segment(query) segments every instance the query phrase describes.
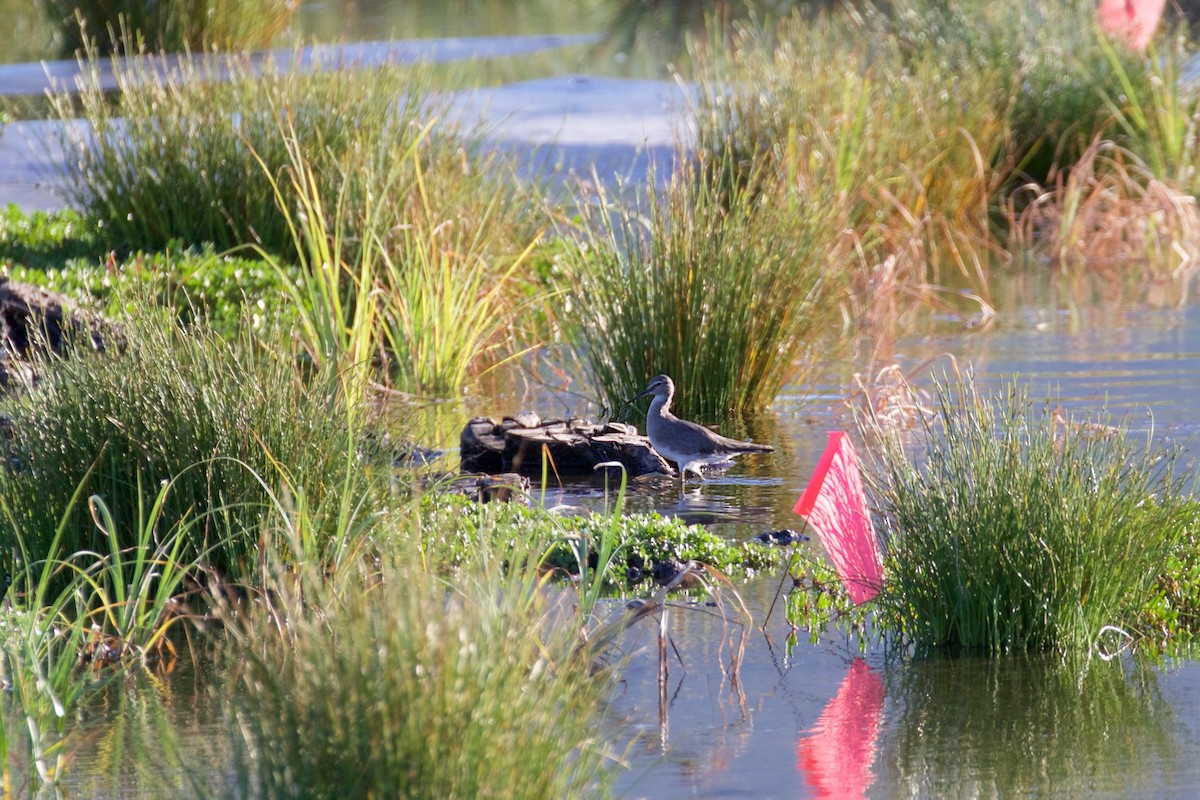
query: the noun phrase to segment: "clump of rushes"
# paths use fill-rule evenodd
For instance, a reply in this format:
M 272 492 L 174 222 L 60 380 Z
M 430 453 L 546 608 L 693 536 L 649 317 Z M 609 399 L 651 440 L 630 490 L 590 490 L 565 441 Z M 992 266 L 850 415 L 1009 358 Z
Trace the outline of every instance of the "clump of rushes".
M 938 385 L 933 416 L 925 421 L 917 453 L 906 450 L 897 434 L 880 420 L 866 418 L 863 430 L 880 448 L 869 475 L 886 547 L 886 582 L 879 600 L 886 626 L 921 647 L 961 646 L 994 652 L 1035 650 L 1090 651 L 1109 630 L 1118 629 L 1135 638 L 1142 631 L 1154 603 L 1156 581 L 1184 533 L 1186 521 L 1172 454 L 1132 440 L 1124 428 L 1070 421 L 1060 411 L 1040 410 L 1015 386 L 999 397 L 981 397 L 968 377 Z
M 715 46 L 697 54 L 699 97 L 698 132 L 701 151 L 734 154 L 729 164 L 746 164 L 758 153 L 768 156 L 779 179 L 841 210 L 838 225 L 855 236 L 859 257 L 844 261 L 858 279 L 848 299 L 853 317 L 879 326 L 899 322 L 905 312 L 932 306 L 962 313 L 991 313 L 988 269 L 1008 256 L 1004 231 L 995 231 L 1014 187 L 1030 182 L 1043 186 L 1085 154 L 1097 136 L 1149 142 L 1132 150 L 1151 164 L 1156 141 L 1164 151 L 1185 151 L 1179 104 L 1146 71 L 1138 55 L 1105 44 L 1094 22 L 1094 3 L 938 4 L 904 1 L 881 10 L 841 8 L 807 17 L 798 15 L 768 30 L 739 26 L 731 48 Z
M 295 159 L 283 132 L 289 127 L 313 178 L 315 194 L 329 202 L 338 197 L 344 206 L 341 232 L 347 243 L 361 241 L 360 217 L 384 218 L 381 223 L 400 227 L 410 222 L 410 201 L 419 168 L 438 223 L 450 219 L 490 246 L 507 247 L 522 204 L 514 201 L 482 225 L 478 211 L 496 197 L 514 198 L 499 169 L 490 170 L 445 121 L 434 131 L 429 123 L 445 117 L 446 102 L 429 90 L 430 69 L 423 67 L 386 67 L 375 70 L 316 69 L 309 72 L 238 56 L 221 62 L 192 56 L 171 67 L 150 56 L 113 66 L 120 87 L 115 101 L 93 78 L 76 95 L 61 93 L 54 98 L 55 113 L 66 122 L 67 172 L 70 198 L 118 249 L 155 251 L 210 243 L 219 251 L 252 244 L 289 259 L 296 254 L 297 244 L 274 191 L 282 189 L 282 208 L 295 215 L 305 207 L 285 172 Z M 87 121 L 88 134 L 74 121 L 78 116 Z
M 938 303 L 947 287 L 969 289 L 975 303 L 984 305 L 989 295 L 986 266 L 1000 248 L 991 233 L 990 206 L 1011 165 L 1001 154 L 1007 132 L 1004 99 L 1008 90 L 995 69 L 959 72 L 937 60 L 934 53 L 909 53 L 898 36 L 851 15 L 832 13 L 809 19 L 794 17 L 768 32 L 741 26 L 732 49 L 713 48 L 700 62 L 698 126 L 699 148 L 716 162 L 736 166 L 734 173 L 718 173 L 719 180 L 739 182 L 746 164 L 768 179 L 828 210 L 822 223 L 847 233 L 857 250 L 826 268 L 845 273 L 855 290 L 837 300 L 854 306 L 853 317 L 877 320 L 911 296 Z M 813 223 L 797 218 L 797 227 Z
M 206 550 L 209 564 L 234 579 L 251 576 L 259 565 L 258 528 L 280 505 L 271 494 L 292 487 L 287 499 L 315 519 L 341 516 L 344 493 L 367 495 L 372 478 L 358 466 L 353 444 L 360 412 L 346 404 L 345 378 L 320 370 L 305 377 L 282 347 L 246 334 L 228 341 L 197 325 L 185 331 L 168 314 L 154 315 L 144 301 L 142 314 L 109 340 L 106 352 L 89 355 L 76 347 L 71 358 L 39 365 L 40 379 L 30 392 L 6 396 L 3 413 L 13 419 L 15 466 L 0 470 L 0 489 L 13 525 L 24 535 L 30 561 L 45 558 L 54 531 L 64 519 L 63 551 L 109 552 L 109 543 L 77 496 L 99 495 L 107 511 L 105 527 L 116 530 L 137 530 L 145 518 L 142 488 L 172 481 L 156 515 L 161 533 L 190 517 L 190 539 L 177 560 L 190 561 Z M 0 576 L 12 575 L 11 550 L 0 551 Z M 325 558 L 337 543 L 330 540 L 306 555 Z
M 807 376 L 810 347 L 834 341 L 842 320 L 836 302 L 841 272 L 828 269 L 839 235 L 827 206 L 768 179 L 755 168 L 744 183 L 726 190 L 699 176 L 725 167 L 702 162 L 685 166 L 662 192 L 651 191 L 643 209 L 632 201 L 618 205 L 603 193 L 585 214 L 580 242 L 563 256 L 561 307 L 557 311 L 606 406 L 615 411 L 644 387 L 649 376 L 666 372 L 685 390 L 677 396 L 674 408 L 680 415 L 708 418 L 763 410 L 786 383 Z
M 276 627 L 266 619 L 237 623 L 235 670 L 242 687 L 231 695 L 240 725 L 228 727 L 240 795 L 267 798 L 325 798 L 401 794 L 413 797 L 464 797 L 543 798 L 577 796 L 597 791 L 609 754 L 596 726 L 596 714 L 610 685 L 607 671 L 595 671 L 587 648 L 580 649 L 568 603 L 561 603 L 526 570 L 508 570 L 493 550 L 481 548 L 451 586 L 409 557 L 385 564 L 371 577 L 372 589 L 327 598 L 311 585 L 302 598 L 282 583 L 272 602 L 288 624 Z
M 231 3 L 218 0 L 180 0 L 168 3 L 138 0 L 39 0 L 45 15 L 56 26 L 63 56 L 70 57 L 91 46 L 98 46 L 105 52 L 133 53 L 143 46 L 168 52 L 201 51 L 212 48 L 231 51 L 266 48 L 285 29 L 298 4 L 293 0 L 245 0 Z
M 0 681 L 6 689 L 6 701 L 0 715 L 0 789 L 6 795 L 24 790 L 31 796 L 40 784 L 53 784 L 63 777 L 70 763 L 72 740 L 79 735 L 69 725 L 81 702 L 104 682 L 104 677 L 79 668 L 79 658 L 89 638 L 89 622 L 78 606 L 92 596 L 83 577 L 72 576 L 63 583 L 55 578 L 62 566 L 57 536 L 54 541 L 46 560 L 36 563 L 27 561 L 17 573 L 2 573 L 5 590 L 0 601 Z M 0 524 L 16 532 L 4 498 L 0 494 Z M 13 535 L 9 549 L 19 550 L 23 544 L 18 535 Z
M 473 375 L 506 344 L 521 305 L 515 275 L 534 245 L 514 254 L 498 243 L 495 230 L 510 231 L 513 207 L 497 194 L 484 202 L 473 219 L 446 212 L 435 180 L 425 173 L 421 153 L 428 130 L 419 132 L 405 152 L 396 152 L 391 163 L 374 165 L 362 176 L 381 200 L 360 207 L 350 188 L 354 185 L 349 175 L 333 197 L 323 195 L 322 182 L 306 155 L 313 143 L 302 141 L 291 122 L 283 122 L 279 132 L 289 159 L 286 181 L 276 180 L 265 160 L 260 164 L 272 187 L 281 217 L 289 228 L 299 262 L 298 272 L 259 246 L 254 248 L 275 268 L 298 315 L 301 338 L 309 354 L 321 364 L 350 367 L 370 362 L 381 364 L 380 374 L 397 389 L 413 394 L 442 397 L 457 395 Z M 295 197 L 297 211 L 290 209 L 288 198 Z

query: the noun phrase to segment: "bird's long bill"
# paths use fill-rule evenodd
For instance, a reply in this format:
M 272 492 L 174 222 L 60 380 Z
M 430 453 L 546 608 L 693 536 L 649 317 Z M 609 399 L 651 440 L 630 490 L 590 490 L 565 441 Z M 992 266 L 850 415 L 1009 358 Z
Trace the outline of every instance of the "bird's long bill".
M 632 403 L 642 398 L 650 395 L 653 393 L 650 389 L 646 389 L 641 392 L 630 399 L 628 402 Z

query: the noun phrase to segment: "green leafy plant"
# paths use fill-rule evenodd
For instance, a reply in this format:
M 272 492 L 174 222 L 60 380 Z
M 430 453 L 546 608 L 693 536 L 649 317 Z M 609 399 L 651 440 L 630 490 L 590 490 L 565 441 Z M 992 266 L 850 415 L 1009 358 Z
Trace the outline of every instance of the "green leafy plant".
M 90 257 L 91 246 L 63 259 L 51 254 L 43 261 L 26 250 L 26 260 L 6 269 L 6 276 L 13 282 L 34 285 L 65 296 L 82 308 L 113 321 L 143 313 L 144 307 L 129 300 L 133 296 L 175 312 L 182 324 L 200 321 L 224 338 L 235 338 L 246 323 L 259 332 L 293 324 L 296 308 L 278 301 L 286 289 L 281 275 L 293 276 L 296 268 L 283 267 L 282 274 L 260 260 L 215 253 L 212 248 L 169 250 L 161 253 L 137 254 L 120 260 L 114 256 Z M 26 247 L 22 239 L 15 240 L 16 248 Z M 74 251 L 73 244 L 63 247 Z
M 699 525 L 692 525 L 656 514 L 629 514 L 601 513 L 579 516 L 560 516 L 541 508 L 512 504 L 481 504 L 451 495 L 432 494 L 422 498 L 419 516 L 420 537 L 428 566 L 436 571 L 452 570 L 469 561 L 471 554 L 482 547 L 503 550 L 529 538 L 551 542 L 546 552 L 539 555 L 539 564 L 564 576 L 579 574 L 579 559 L 584 555 L 581 543 L 588 542 L 588 563 L 597 543 L 607 542 L 607 557 L 602 562 L 597 551 L 597 567 L 588 567 L 589 583 L 602 579 L 606 591 L 620 591 L 627 582 L 627 560 L 641 561 L 645 572 L 656 562 L 698 562 L 715 567 L 730 577 L 743 577 L 767 570 L 777 563 L 777 552 L 756 542 L 734 542 Z
M 98 249 L 96 233 L 77 212 L 69 210 L 55 213 L 36 211 L 28 214 L 11 202 L 0 213 L 0 267 L 20 265 L 37 270 L 45 270 L 63 267 L 68 261 L 95 255 Z

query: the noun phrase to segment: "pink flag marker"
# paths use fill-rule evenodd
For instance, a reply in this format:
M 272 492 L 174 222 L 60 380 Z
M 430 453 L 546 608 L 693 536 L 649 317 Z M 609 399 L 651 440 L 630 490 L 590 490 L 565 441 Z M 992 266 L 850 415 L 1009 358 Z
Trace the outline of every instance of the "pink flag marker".
M 875 597 L 882 585 L 882 559 L 868 510 L 856 453 L 845 431 L 829 432 L 829 441 L 804 492 L 792 509 L 811 525 L 829 554 L 854 604 L 861 604 Z
M 1098 14 L 1100 27 L 1106 33 L 1123 39 L 1135 50 L 1144 50 L 1154 36 L 1164 9 L 1165 0 L 1100 0 Z

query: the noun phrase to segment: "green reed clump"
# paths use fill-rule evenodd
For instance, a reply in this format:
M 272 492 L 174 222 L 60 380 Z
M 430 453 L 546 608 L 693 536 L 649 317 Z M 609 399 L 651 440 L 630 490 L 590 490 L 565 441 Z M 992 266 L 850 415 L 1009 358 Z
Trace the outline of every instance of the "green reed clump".
M 290 123 L 281 123 L 280 132 L 288 157 L 286 182 L 276 180 L 262 163 L 294 243 L 300 269 L 292 269 L 261 248 L 255 248 L 276 270 L 297 313 L 302 344 L 318 363 L 350 367 L 370 362 L 380 364 L 382 376 L 396 388 L 414 394 L 443 397 L 460 393 L 470 376 L 508 344 L 522 302 L 515 274 L 534 246 L 517 253 L 510 252 L 506 242 L 515 240 L 515 206 L 498 194 L 484 200 L 473 217 L 447 211 L 435 181 L 425 174 L 420 151 L 429 132 L 423 131 L 388 164 L 374 165 L 380 172 L 367 175 L 379 199 L 360 209 L 345 182 L 332 198 L 325 194 L 313 165 L 306 158 L 307 147 Z M 289 209 L 287 197 L 295 196 L 297 211 Z
M 66 521 L 51 529 L 51 540 L 42 560 L 32 559 L 6 497 L 0 494 L 0 522 L 11 534 L 8 543 L 9 558 L 18 558 L 17 569 L 0 573 L 5 588 L 0 603 L 0 680 L 12 702 L 0 706 L 0 794 L 7 796 L 23 789 L 32 796 L 39 784 L 53 784 L 62 778 L 70 764 L 72 744 L 78 733 L 69 725 L 79 703 L 105 681 L 106 677 L 78 668 L 92 634 L 87 614 L 94 598 L 84 577 L 71 573 L 61 548 Z M 66 570 L 66 581 L 57 578 Z M 81 499 L 77 493 L 70 502 Z
M 1171 454 L 1133 441 L 1123 428 L 1071 422 L 1060 413 L 1037 409 L 1015 386 L 996 398 L 981 396 L 968 378 L 938 386 L 933 418 L 925 420 L 917 452 L 910 452 L 881 420 L 867 419 L 865 432 L 881 446 L 872 481 L 886 547 L 886 582 L 880 602 L 889 625 L 906 638 L 924 647 L 956 645 L 993 651 L 1028 650 L 1089 651 L 1109 625 L 1137 636 L 1153 602 L 1156 581 L 1183 534 L 1185 519 Z
M 370 477 L 356 465 L 353 443 L 360 410 L 347 406 L 343 386 L 348 378 L 319 371 L 305 376 L 289 356 L 290 346 L 248 335 L 225 341 L 199 324 L 184 331 L 166 313 L 157 315 L 142 301 L 142 314 L 109 338 L 106 351 L 89 355 L 74 347 L 71 358 L 39 363 L 40 380 L 27 393 L 6 396 L 4 412 L 14 420 L 17 467 L 0 470 L 0 492 L 34 562 L 45 557 L 60 520 L 67 526 L 61 549 L 108 552 L 109 546 L 84 504 L 73 501 L 77 494 L 100 496 L 112 521 L 106 527 L 133 531 L 144 517 L 143 487 L 172 482 L 157 514 L 164 531 L 188 517 L 195 521 L 187 547 L 178 558 L 187 562 L 206 551 L 210 565 L 235 578 L 253 574 L 258 567 L 258 527 L 277 515 L 274 493 L 285 494 L 288 503 L 304 502 L 310 516 L 341 515 L 342 497 L 348 486 L 366 492 Z M 11 551 L 0 552 L 0 575 L 12 575 Z
M 489 170 L 447 123 L 431 131 L 430 122 L 445 117 L 446 99 L 436 99 L 429 87 L 428 67 L 387 67 L 374 70 L 319 68 L 309 71 L 270 62 L 260 66 L 243 56 L 221 61 L 192 56 L 171 67 L 149 57 L 114 66 L 120 89 L 115 100 L 94 81 L 82 86 L 78 97 L 64 93 L 55 96 L 55 113 L 67 122 L 69 195 L 93 223 L 101 226 L 115 248 L 154 250 L 209 243 L 219 251 L 249 244 L 289 258 L 296 254 L 296 242 L 286 214 L 299 214 L 304 206 L 287 175 L 296 155 L 289 150 L 288 131 L 313 175 L 315 193 L 329 202 L 337 196 L 344 205 L 343 231 L 347 244 L 362 240 L 361 217 L 385 217 L 382 223 L 400 227 L 411 221 L 410 199 L 420 170 L 437 217 L 451 219 L 488 243 L 502 242 L 511 231 L 495 215 L 486 228 L 475 220 L 497 194 L 512 199 L 515 192 L 501 190 L 502 170 Z M 75 117 L 86 119 L 91 134 L 76 126 Z
M 1005 144 L 1007 88 L 995 69 L 959 71 L 939 60 L 937 50 L 909 53 L 897 35 L 857 15 L 832 13 L 809 19 L 796 16 L 767 31 L 741 26 L 734 47 L 714 49 L 700 61 L 698 132 L 700 152 L 712 154 L 713 162 L 737 166 L 733 177 L 717 175 L 720 180 L 740 181 L 747 167 L 828 209 L 829 225 L 847 233 L 856 250 L 832 267 L 853 281 L 851 294 L 839 299 L 858 309 L 853 315 L 879 317 L 906 295 L 936 300 L 950 284 L 970 289 L 979 302 L 989 297 L 985 266 L 997 248 L 990 228 L 993 197 L 1013 165 L 997 155 Z
M 215 49 L 238 51 L 268 47 L 286 27 L 297 5 L 293 0 L 239 0 L 235 3 L 216 0 L 176 0 L 172 2 L 157 2 L 150 0 L 38 0 L 45 14 L 56 27 L 61 53 L 67 58 L 96 45 L 104 52 L 134 53 L 147 46 L 156 51 L 177 52 Z
M 1161 49 L 1151 48 L 1150 56 L 1130 64 L 1125 52 L 1118 44 L 1104 41 L 1102 46 L 1115 81 L 1103 94 L 1105 106 L 1112 116 L 1116 130 L 1110 135 L 1122 142 L 1148 166 L 1153 177 L 1192 195 L 1200 191 L 1200 171 L 1197 167 L 1197 157 L 1200 153 L 1200 95 L 1181 74 L 1189 64 L 1188 40 L 1181 36 L 1164 42 Z
M 303 599 L 281 586 L 274 602 L 288 625 L 277 628 L 263 621 L 239 628 L 233 647 L 240 688 L 231 695 L 239 725 L 229 727 L 239 787 L 233 795 L 267 798 L 332 798 L 359 796 L 543 798 L 577 796 L 597 789 L 608 754 L 594 717 L 610 685 L 605 672 L 594 672 L 584 649 L 581 653 L 571 611 L 524 570 L 505 571 L 502 557 L 486 548 L 450 584 L 407 557 L 386 563 L 372 579 L 372 590 L 348 592 L 334 599 L 308 588 Z
M 655 374 L 667 373 L 685 390 L 674 407 L 681 415 L 706 416 L 757 411 L 767 407 L 784 384 L 808 375 L 811 348 L 828 341 L 841 322 L 836 300 L 840 272 L 827 269 L 837 238 L 827 206 L 753 175 L 746 183 L 727 192 L 700 178 L 706 170 L 721 168 L 702 163 L 687 165 L 663 191 L 650 191 L 643 208 L 632 202 L 618 205 L 603 194 L 585 216 L 580 244 L 564 255 L 559 315 L 606 406 L 616 411 Z
M 854 318 L 877 324 L 896 321 L 906 310 L 932 305 L 990 313 L 989 267 L 1007 256 L 1005 233 L 1000 227 L 1013 188 L 1032 180 L 1041 184 L 1086 152 L 1098 133 L 1113 130 L 1113 112 L 1105 98 L 1141 94 L 1153 83 L 1135 54 L 1107 47 L 1096 27 L 1094 3 L 944 4 L 914 0 L 856 11 L 843 8 L 809 18 L 797 16 L 767 30 L 744 25 L 735 30 L 734 47 L 712 47 L 698 54 L 699 146 L 703 152 L 732 155 L 728 164 L 748 164 L 758 153 L 768 159 L 776 179 L 839 209 L 838 225 L 853 235 L 859 255 L 843 264 L 856 280 L 847 300 Z

